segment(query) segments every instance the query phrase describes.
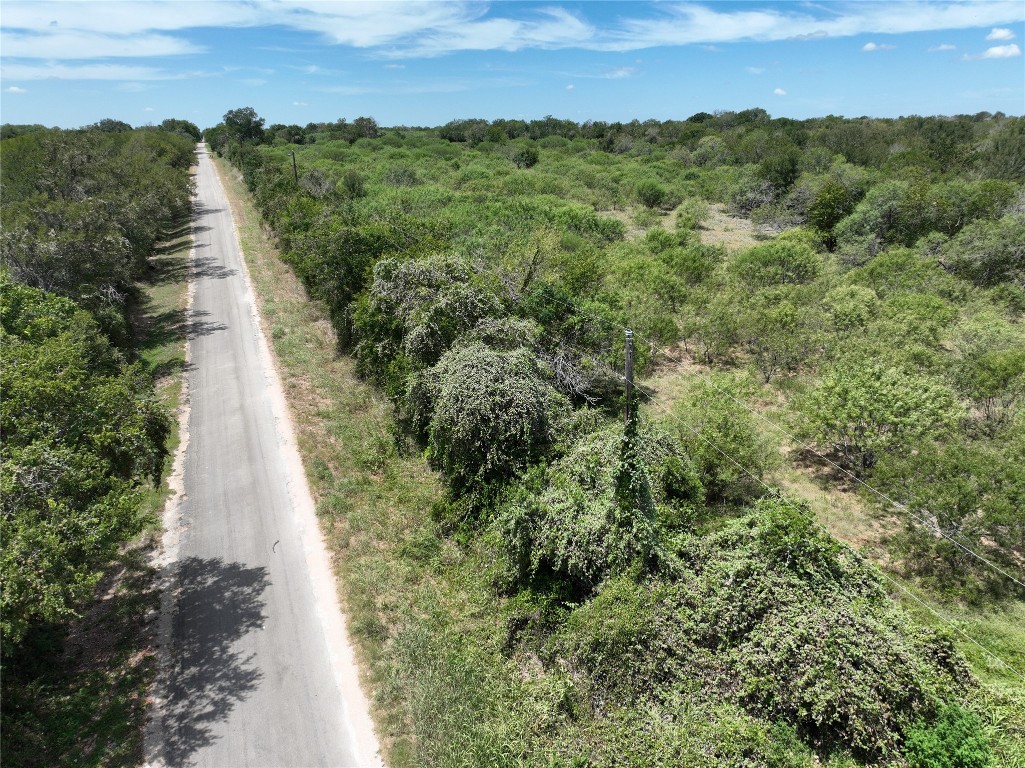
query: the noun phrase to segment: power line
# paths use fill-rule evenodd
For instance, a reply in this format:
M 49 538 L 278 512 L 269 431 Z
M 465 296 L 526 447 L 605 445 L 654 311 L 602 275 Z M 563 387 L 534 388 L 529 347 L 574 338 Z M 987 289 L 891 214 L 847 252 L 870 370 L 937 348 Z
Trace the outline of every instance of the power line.
M 989 658 L 995 661 L 1015 677 L 1025 682 L 1025 676 L 986 646 L 959 627 L 956 623 L 913 592 L 905 585 L 879 567 L 874 571 L 937 618 L 951 630 L 978 648 Z M 771 486 L 724 450 L 664 406 L 654 400 L 651 394 L 637 389 L 655 407 L 707 445 L 716 451 L 744 474 L 753 480 L 782 503 L 793 508 L 795 503 L 786 497 L 777 489 Z M 572 350 L 583 357 L 589 356 L 574 346 L 566 343 L 550 333 L 543 332 L 546 336 Z M 627 377 L 615 371 L 615 376 L 626 384 Z
M 696 375 L 712 388 L 728 398 L 771 427 L 787 437 L 797 445 L 813 454 L 878 497 L 916 520 L 927 529 L 945 539 L 965 553 L 978 560 L 1025 590 L 1025 583 L 989 559 L 981 555 L 970 547 L 953 538 L 936 525 L 912 511 L 906 505 L 899 502 L 864 481 L 856 475 L 819 452 L 812 446 L 803 442 L 787 430 L 757 411 L 728 391 L 721 388 L 711 378 L 696 370 Z M 553 301 L 621 330 L 632 330 L 621 324 L 550 295 L 546 295 L 542 298 Z M 662 350 L 662 355 L 682 366 L 684 361 Z M 635 334 L 635 338 L 646 342 L 653 351 L 657 348 L 654 343 Z
M 986 656 L 995 661 L 1017 678 L 1025 683 L 1025 676 L 986 646 L 967 633 L 954 622 L 902 584 L 894 577 L 886 573 L 880 566 L 874 570 L 887 581 L 899 589 L 945 624 L 952 630 L 966 640 L 978 647 Z M 771 486 L 740 463 L 712 441 L 703 436 L 681 418 L 654 400 L 652 396 L 642 390 L 638 390 L 646 397 L 651 405 L 661 411 L 718 452 L 749 477 L 782 503 L 793 508 L 795 503 L 786 497 L 777 489 Z M 624 382 L 626 377 L 619 376 Z

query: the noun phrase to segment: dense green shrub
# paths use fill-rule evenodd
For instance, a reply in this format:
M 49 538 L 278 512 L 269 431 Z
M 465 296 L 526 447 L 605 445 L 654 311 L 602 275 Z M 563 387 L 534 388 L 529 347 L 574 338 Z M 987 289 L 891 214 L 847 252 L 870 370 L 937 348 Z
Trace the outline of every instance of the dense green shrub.
M 11 283 L 6 274 L 0 276 L 0 340 L 4 349 L 4 363 L 0 370 L 0 430 L 3 434 L 0 479 L 4 545 L 0 565 L 3 640 L 6 647 L 17 644 L 33 621 L 58 621 L 73 614 L 81 601 L 91 595 L 104 567 L 113 558 L 121 544 L 141 529 L 139 487 L 147 481 L 159 482 L 170 418 L 153 397 L 151 381 L 113 349 L 90 316 L 71 301 Z
M 880 453 L 888 451 L 906 451 L 912 441 L 948 432 L 964 417 L 965 411 L 949 389 L 937 380 L 861 358 L 843 361 L 827 371 L 819 384 L 803 402 L 802 409 L 807 419 L 804 429 L 805 435 L 836 452 L 845 463 L 856 469 L 870 469 Z
M 669 197 L 668 190 L 657 181 L 653 179 L 647 179 L 637 184 L 635 191 L 638 200 L 644 205 L 649 208 L 659 208 L 663 206 Z
M 509 480 L 546 454 L 556 440 L 558 424 L 566 407 L 565 401 L 542 377 L 533 354 L 523 348 L 503 353 L 476 342 L 448 351 L 435 366 L 411 381 L 408 400 L 413 422 L 426 433 L 431 463 L 438 468 L 456 492 L 469 492 L 478 487 Z
M 733 271 L 743 283 L 750 286 L 759 287 L 786 284 L 803 284 L 812 281 L 821 271 L 821 260 L 811 247 L 800 241 L 778 240 L 752 247 L 735 258 L 732 267 Z
M 678 543 L 679 569 L 672 581 L 655 579 L 638 584 L 619 579 L 574 613 L 554 642 L 591 680 L 587 693 L 598 710 L 631 702 L 638 710 L 647 702 L 697 689 L 773 721 L 783 721 L 824 752 L 844 748 L 868 759 L 896 758 L 900 751 L 900 735 L 933 710 L 936 701 L 950 701 L 972 682 L 966 668 L 946 638 L 918 628 L 890 601 L 879 577 L 860 557 L 815 526 L 807 510 L 783 501 L 762 501 L 750 515 L 731 521 L 711 535 L 687 537 Z
M 920 720 L 909 731 L 906 738 L 905 752 L 910 768 L 986 768 L 990 763 L 992 754 L 978 717 L 952 704 L 941 709 L 935 721 L 931 724 Z
M 679 437 L 685 453 L 693 459 L 709 501 L 723 500 L 741 502 L 762 494 L 761 477 L 777 463 L 774 450 L 757 429 L 754 418 L 744 405 L 744 388 L 737 381 L 727 376 L 714 374 L 706 381 L 698 381 L 693 384 L 686 399 L 676 410 L 676 421 L 667 423 Z
M 534 475 L 507 501 L 496 522 L 511 565 L 519 579 L 554 578 L 565 581 L 579 592 L 588 593 L 612 574 L 654 566 L 658 555 L 660 534 L 686 529 L 704 492 L 689 460 L 667 434 L 648 426 L 632 436 L 618 423 L 580 437 L 547 471 Z

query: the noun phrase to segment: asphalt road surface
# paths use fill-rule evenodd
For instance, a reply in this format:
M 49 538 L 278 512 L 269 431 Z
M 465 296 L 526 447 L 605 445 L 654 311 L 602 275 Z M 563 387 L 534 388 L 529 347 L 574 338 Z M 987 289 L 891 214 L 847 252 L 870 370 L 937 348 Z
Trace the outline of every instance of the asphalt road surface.
M 153 765 L 230 767 L 235 766 L 379 766 L 378 750 L 345 635 L 332 577 L 299 459 L 279 382 L 258 324 L 226 196 L 210 159 L 200 146 L 192 270 L 194 295 L 187 319 L 189 346 L 188 390 L 190 406 L 184 454 L 183 494 L 172 519 L 163 605 L 161 654 L 164 676 L 147 739 L 148 762 Z

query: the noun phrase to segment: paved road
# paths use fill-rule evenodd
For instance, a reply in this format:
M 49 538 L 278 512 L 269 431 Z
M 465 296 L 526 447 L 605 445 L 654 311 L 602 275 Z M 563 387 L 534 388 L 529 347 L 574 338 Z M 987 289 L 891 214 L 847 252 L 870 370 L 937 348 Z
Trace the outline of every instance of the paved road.
M 252 294 L 243 270 L 228 203 L 210 159 L 200 147 L 197 219 L 195 223 L 194 296 L 188 323 L 190 349 L 188 437 L 184 457 L 184 495 L 177 510 L 169 576 L 170 589 L 164 601 L 163 658 L 167 675 L 158 716 L 147 741 L 150 763 L 174 766 L 379 766 L 365 700 L 359 691 L 327 560 L 318 531 L 278 380 L 254 315 Z

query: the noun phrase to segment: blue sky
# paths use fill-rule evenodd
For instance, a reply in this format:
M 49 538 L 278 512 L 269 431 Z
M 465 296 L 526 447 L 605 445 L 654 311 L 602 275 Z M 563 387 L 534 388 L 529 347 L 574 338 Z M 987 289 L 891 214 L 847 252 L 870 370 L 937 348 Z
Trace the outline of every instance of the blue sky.
M 212 127 L 228 109 L 251 105 L 270 123 L 307 123 L 370 115 L 383 125 L 436 125 L 461 117 L 534 119 L 548 114 L 578 120 L 682 119 L 697 112 L 762 107 L 775 116 L 802 118 L 831 114 L 884 116 L 997 112 L 1025 114 L 1025 4 L 1022 0 L 798 2 L 450 2 L 446 0 L 343 2 L 304 0 L 186 2 L 5 0 L 0 8 L 0 121 L 76 127 L 109 117 L 140 126 L 174 116 Z

